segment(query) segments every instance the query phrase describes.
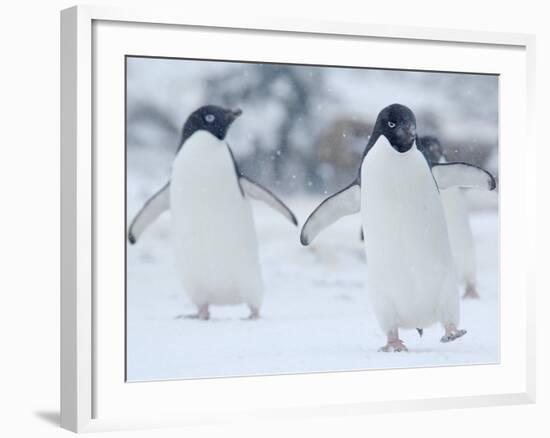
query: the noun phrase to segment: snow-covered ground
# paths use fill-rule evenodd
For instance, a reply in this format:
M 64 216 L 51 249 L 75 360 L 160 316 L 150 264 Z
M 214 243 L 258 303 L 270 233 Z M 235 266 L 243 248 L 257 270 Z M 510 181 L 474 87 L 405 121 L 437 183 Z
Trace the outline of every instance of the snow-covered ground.
M 386 342 L 371 311 L 365 288 L 366 264 L 359 236 L 359 216 L 344 218 L 320 235 L 311 247 L 302 247 L 299 242 L 299 231 L 267 207 L 254 203 L 265 289 L 265 298 L 260 321 L 245 321 L 249 310 L 244 306 L 212 307 L 210 321 L 178 319 L 178 315 L 193 313 L 195 309 L 187 299 L 177 276 L 169 238 L 169 213 L 147 230 L 136 245 L 127 247 L 127 376 L 130 381 L 312 372 L 447 365 L 493 363 L 499 360 L 498 281 L 498 219 L 495 194 L 471 204 L 492 204 L 493 208 L 473 210 L 471 220 L 476 243 L 480 301 L 462 301 L 462 327 L 468 330 L 467 335 L 451 344 L 439 343 L 443 331 L 438 325 L 427 329 L 421 339 L 415 331 L 401 331 L 401 337 L 411 351 L 407 353 L 381 353 L 376 350 Z M 129 221 L 155 187 L 129 187 L 128 200 Z M 302 223 L 321 198 L 292 198 L 286 200 Z

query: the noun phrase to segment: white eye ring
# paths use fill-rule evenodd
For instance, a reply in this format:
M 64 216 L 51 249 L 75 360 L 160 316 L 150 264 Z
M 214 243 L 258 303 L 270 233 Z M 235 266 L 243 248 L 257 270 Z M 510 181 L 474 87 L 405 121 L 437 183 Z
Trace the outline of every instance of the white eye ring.
M 215 118 L 216 117 L 212 114 L 207 114 L 205 117 L 205 121 L 209 123 L 210 123 L 214 122 Z
M 393 129 L 396 125 L 394 122 L 390 121 L 387 122 L 389 123 L 387 123 L 389 127 Z

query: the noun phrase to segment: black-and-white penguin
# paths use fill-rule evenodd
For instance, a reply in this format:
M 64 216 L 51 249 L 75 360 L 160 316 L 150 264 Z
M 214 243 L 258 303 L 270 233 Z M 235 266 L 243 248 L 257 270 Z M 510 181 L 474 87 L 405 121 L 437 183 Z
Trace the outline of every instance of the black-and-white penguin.
M 463 298 L 468 298 L 477 299 L 479 296 L 476 285 L 476 258 L 474 241 L 469 219 L 468 209 L 464 195 L 460 187 L 452 187 L 440 191 L 440 195 L 442 200 L 445 214 L 451 247 L 454 259 L 459 282 L 465 287 Z M 440 141 L 435 136 L 423 136 L 418 139 L 418 147 L 426 158 L 430 166 L 447 163 L 448 161 Z
M 325 228 L 343 216 L 360 212 L 366 242 L 368 290 L 376 317 L 387 338 L 387 343 L 380 351 L 407 351 L 397 332 L 400 328 L 421 330 L 437 322 L 443 325 L 445 332 L 440 341 L 449 342 L 462 336 L 467 332 L 458 328 L 460 316 L 458 286 L 439 189 L 446 189 L 453 186 L 476 187 L 491 190 L 496 186 L 493 177 L 483 169 L 463 163 L 438 164 L 430 167 L 416 144 L 416 117 L 410 109 L 400 104 L 393 104 L 380 111 L 365 151 L 357 178 L 347 187 L 323 201 L 308 218 L 301 232 L 301 243 L 307 245 Z
M 249 198 L 264 201 L 296 226 L 298 222 L 290 209 L 270 191 L 240 173 L 230 148 L 225 139 L 229 127 L 241 114 L 241 110 L 233 111 L 209 104 L 198 109 L 189 116 L 183 128 L 182 139 L 172 167 L 171 179 L 164 187 L 147 201 L 130 225 L 128 237 L 131 243 L 135 243 L 143 231 L 163 212 L 170 209 L 172 226 L 172 240 L 174 245 L 178 272 L 181 277 L 185 291 L 198 310 L 197 314 L 190 316 L 206 320 L 210 317 L 209 305 L 231 305 L 245 303 L 250 307 L 250 319 L 258 319 L 263 297 L 263 288 L 255 226 Z

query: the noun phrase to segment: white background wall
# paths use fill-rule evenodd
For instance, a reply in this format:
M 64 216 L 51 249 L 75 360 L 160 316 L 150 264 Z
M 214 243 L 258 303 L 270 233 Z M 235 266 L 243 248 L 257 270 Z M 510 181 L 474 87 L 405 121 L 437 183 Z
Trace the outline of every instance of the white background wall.
M 20 2 L 3 2 L 0 30 L 0 106 L 2 113 L 0 128 L 0 263 L 0 437 L 42 437 L 70 435 L 58 428 L 59 300 L 59 10 L 72 5 L 71 1 L 54 0 L 48 1 L 29 0 Z M 544 1 L 526 0 L 515 2 L 464 0 L 460 2 L 444 2 L 437 0 L 338 1 L 334 2 L 279 0 L 263 2 L 249 0 L 171 1 L 157 0 L 153 3 L 160 7 L 196 7 L 200 5 L 223 15 L 234 14 L 267 15 L 394 24 L 536 33 L 538 38 L 537 71 L 537 120 L 539 138 L 538 175 L 539 217 L 538 276 L 538 401 L 537 405 L 388 415 L 374 415 L 360 418 L 320 419 L 264 426 L 262 431 L 253 424 L 225 428 L 225 436 L 349 436 L 432 436 L 437 437 L 490 436 L 547 436 L 550 429 L 547 419 L 550 410 L 549 349 L 546 337 L 550 331 L 547 314 L 550 308 L 548 272 L 548 230 L 542 227 L 549 222 L 548 198 L 550 183 L 546 166 L 548 159 L 548 106 L 550 70 L 550 29 Z M 220 429 L 207 427 L 190 431 L 151 431 L 116 433 L 107 436 L 219 436 Z M 135 5 L 153 2 L 127 0 L 95 3 Z

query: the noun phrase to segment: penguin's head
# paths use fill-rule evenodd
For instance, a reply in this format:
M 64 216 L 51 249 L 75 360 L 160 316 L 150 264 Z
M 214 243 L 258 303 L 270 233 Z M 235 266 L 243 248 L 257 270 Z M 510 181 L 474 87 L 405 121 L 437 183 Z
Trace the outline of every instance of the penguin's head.
M 417 144 L 418 149 L 422 152 L 426 159 L 430 164 L 436 164 L 441 162 L 441 160 L 445 158 L 445 155 L 442 147 L 437 137 L 431 136 L 423 136 L 418 139 Z
M 412 146 L 416 138 L 416 119 L 414 113 L 406 106 L 399 104 L 393 104 L 384 108 L 378 115 L 371 138 L 371 142 L 375 142 L 380 135 L 384 135 L 395 150 L 401 153 L 407 152 Z
M 203 130 L 209 132 L 220 140 L 224 139 L 231 124 L 242 114 L 242 110 L 238 109 L 233 110 L 227 109 L 214 105 L 207 105 L 201 107 L 192 113 L 188 118 L 183 128 L 182 139 L 179 147 L 192 135 L 199 130 Z

